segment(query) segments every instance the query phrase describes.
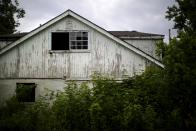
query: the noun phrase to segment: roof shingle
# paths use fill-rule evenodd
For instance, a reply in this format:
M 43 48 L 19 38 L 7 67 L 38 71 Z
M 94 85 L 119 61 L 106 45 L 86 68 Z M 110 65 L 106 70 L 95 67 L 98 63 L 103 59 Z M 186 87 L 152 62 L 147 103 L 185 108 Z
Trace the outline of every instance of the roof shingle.
M 110 33 L 119 38 L 123 39 L 127 39 L 131 38 L 129 39 L 134 38 L 162 38 L 165 36 L 163 35 L 158 34 L 146 33 L 135 31 L 107 31 Z

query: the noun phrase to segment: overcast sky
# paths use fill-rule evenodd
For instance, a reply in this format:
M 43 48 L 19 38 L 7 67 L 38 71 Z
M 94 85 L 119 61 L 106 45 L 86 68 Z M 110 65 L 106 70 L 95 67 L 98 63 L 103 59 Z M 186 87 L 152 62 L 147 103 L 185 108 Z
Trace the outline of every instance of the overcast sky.
M 173 27 L 173 23 L 168 21 L 165 17 L 165 13 L 168 6 L 171 6 L 174 2 L 174 0 L 19 0 L 21 6 L 26 12 L 25 16 L 21 21 L 20 19 L 21 24 L 18 30 L 22 32 L 27 32 L 32 30 L 51 19 L 62 13 L 68 9 L 70 9 L 76 13 L 84 17 L 107 30 L 123 30 L 129 31 L 136 30 L 142 32 L 161 34 L 165 35 L 167 42 L 168 33 L 168 29 Z

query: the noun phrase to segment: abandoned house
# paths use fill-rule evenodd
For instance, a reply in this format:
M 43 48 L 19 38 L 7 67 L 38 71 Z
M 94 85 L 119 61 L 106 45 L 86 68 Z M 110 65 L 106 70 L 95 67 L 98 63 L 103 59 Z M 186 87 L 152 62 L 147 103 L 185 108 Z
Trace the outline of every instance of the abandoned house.
M 161 67 L 163 67 L 160 56 L 156 56 L 156 42 L 164 39 L 163 35 L 138 32 L 139 31 L 107 31 L 86 19 L 70 10 L 67 11 L 28 33 L 13 34 L 0 36 L 0 103 L 4 101 L 15 93 L 16 89 L 20 87 L 28 87 L 29 89 L 26 99 L 21 99 L 21 101 L 32 102 L 47 89 L 52 90 L 61 90 L 65 85 L 65 81 L 71 80 L 82 81 L 90 80 L 93 73 L 96 72 L 112 77 L 116 80 L 120 80 L 128 76 L 133 76 L 134 74 L 138 74 L 145 70 L 146 67 L 152 64 Z

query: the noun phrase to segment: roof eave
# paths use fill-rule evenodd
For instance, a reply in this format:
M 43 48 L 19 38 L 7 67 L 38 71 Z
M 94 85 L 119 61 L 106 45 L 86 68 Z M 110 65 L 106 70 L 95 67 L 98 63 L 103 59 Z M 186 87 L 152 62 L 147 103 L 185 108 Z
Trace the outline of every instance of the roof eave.
M 164 38 L 164 36 L 151 36 L 149 37 L 119 37 L 120 39 L 127 40 L 163 40 Z
M 67 11 L 54 18 L 41 26 L 33 30 L 26 35 L 17 40 L 11 44 L 7 46 L 1 50 L 0 51 L 0 55 L 11 49 L 16 46 L 20 43 L 31 37 L 36 34 L 43 30 L 52 24 L 63 18 L 68 15 L 69 15 L 70 10 L 67 10 Z

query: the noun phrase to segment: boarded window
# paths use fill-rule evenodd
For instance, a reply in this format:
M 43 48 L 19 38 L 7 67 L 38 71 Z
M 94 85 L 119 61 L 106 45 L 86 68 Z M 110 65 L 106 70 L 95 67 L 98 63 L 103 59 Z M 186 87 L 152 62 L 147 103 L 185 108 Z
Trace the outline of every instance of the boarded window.
M 35 90 L 36 84 L 34 83 L 17 83 L 16 92 L 16 96 L 19 102 L 35 102 Z
M 88 49 L 88 32 L 82 31 L 75 31 L 71 32 L 56 32 L 52 33 L 52 50 L 79 50 Z

